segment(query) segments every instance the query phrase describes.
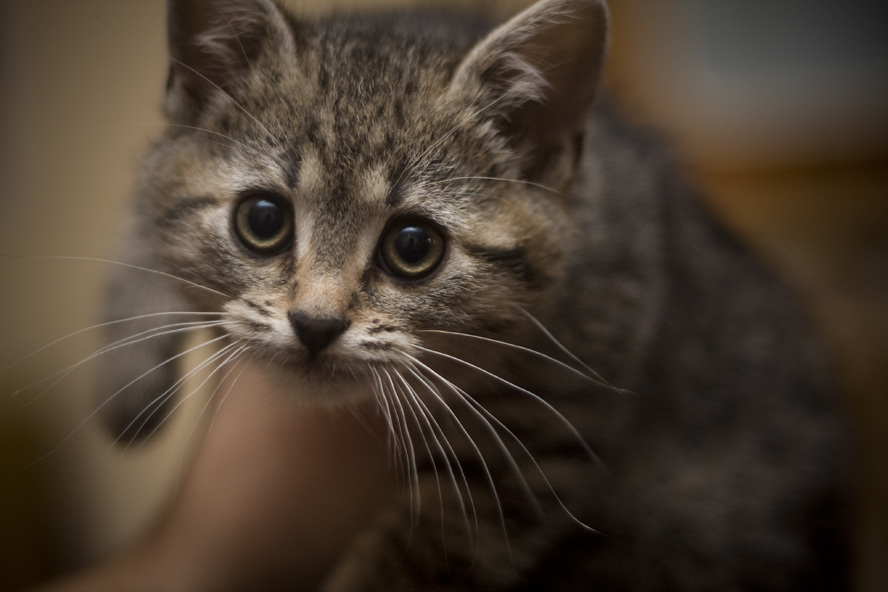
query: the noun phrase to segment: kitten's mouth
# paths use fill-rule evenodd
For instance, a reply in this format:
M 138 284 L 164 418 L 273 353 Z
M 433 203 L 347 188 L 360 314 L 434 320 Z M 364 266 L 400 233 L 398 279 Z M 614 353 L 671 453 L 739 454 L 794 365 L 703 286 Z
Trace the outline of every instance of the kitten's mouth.
M 323 380 L 332 378 L 339 374 L 353 376 L 353 365 L 340 357 L 323 352 L 315 354 L 301 350 L 289 352 L 286 358 L 278 360 L 283 367 L 293 372 L 312 379 Z M 348 369 L 352 369 L 350 373 Z
M 373 364 L 366 361 L 355 360 L 333 352 L 322 352 L 313 354 L 301 349 L 294 348 L 282 353 L 265 356 L 272 365 L 280 367 L 283 371 L 294 374 L 302 380 L 314 382 L 328 381 L 347 382 L 355 382 L 372 373 L 368 368 Z
M 280 355 L 268 365 L 270 375 L 274 383 L 285 392 L 307 403 L 323 405 L 335 404 L 369 398 L 373 398 L 372 373 L 367 364 L 358 364 L 328 355 L 307 356 L 304 352 L 297 352 L 284 359 Z

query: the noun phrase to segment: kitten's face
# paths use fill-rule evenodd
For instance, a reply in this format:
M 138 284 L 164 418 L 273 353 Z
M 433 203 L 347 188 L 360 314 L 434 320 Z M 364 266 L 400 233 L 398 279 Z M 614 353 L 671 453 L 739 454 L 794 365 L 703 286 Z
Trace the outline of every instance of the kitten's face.
M 466 96 L 452 87 L 451 80 L 463 50 L 455 46 L 430 58 L 422 49 L 352 35 L 348 42 L 303 31 L 298 47 L 288 42 L 255 54 L 244 77 L 223 94 L 216 91 L 192 121 L 178 121 L 150 154 L 141 196 L 170 272 L 227 295 L 216 298 L 207 291 L 193 292 L 201 307 L 228 312 L 227 333 L 296 381 L 300 395 L 323 400 L 337 399 L 362 390 L 348 387 L 372 381 L 375 367 L 408 365 L 416 358 L 430 360 L 421 348 L 444 349 L 449 344 L 465 352 L 467 343 L 424 331 L 433 329 L 514 338 L 528 325 L 522 307 L 536 312 L 557 283 L 570 228 L 562 196 L 521 180 L 516 155 Z

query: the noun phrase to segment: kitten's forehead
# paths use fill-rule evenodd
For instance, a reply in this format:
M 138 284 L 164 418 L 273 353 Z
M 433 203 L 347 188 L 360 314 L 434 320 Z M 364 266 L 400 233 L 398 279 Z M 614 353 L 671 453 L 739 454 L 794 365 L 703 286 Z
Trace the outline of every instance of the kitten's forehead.
M 279 105 L 275 127 L 287 129 L 288 133 L 283 139 L 287 147 L 280 152 L 278 169 L 284 171 L 285 182 L 295 191 L 297 199 L 322 209 L 322 213 L 342 220 L 357 216 L 365 223 L 377 216 L 387 217 L 399 213 L 446 215 L 450 208 L 442 199 L 447 193 L 433 190 L 434 183 L 445 182 L 458 167 L 457 160 L 469 154 L 468 150 L 454 150 L 452 145 L 468 128 L 464 114 L 455 113 L 443 104 L 443 84 L 427 85 L 423 91 L 409 96 L 378 86 L 368 89 L 353 84 L 325 85 L 317 83 L 278 96 Z M 413 73 L 417 86 L 422 74 Z
M 256 106 L 277 141 L 302 174 L 323 173 L 330 182 L 354 182 L 353 175 L 366 177 L 361 183 L 379 188 L 383 180 L 391 184 L 409 168 L 418 154 L 417 149 L 431 137 L 444 135 L 454 126 L 442 112 L 442 99 L 455 69 L 471 42 L 469 38 L 449 41 L 444 52 L 439 41 L 426 39 L 405 27 L 392 27 L 382 30 L 365 30 L 366 22 L 325 23 L 312 35 L 300 30 L 303 42 L 299 55 L 277 55 L 262 66 L 269 71 L 253 78 L 253 84 L 260 86 L 246 96 L 261 97 L 262 104 Z

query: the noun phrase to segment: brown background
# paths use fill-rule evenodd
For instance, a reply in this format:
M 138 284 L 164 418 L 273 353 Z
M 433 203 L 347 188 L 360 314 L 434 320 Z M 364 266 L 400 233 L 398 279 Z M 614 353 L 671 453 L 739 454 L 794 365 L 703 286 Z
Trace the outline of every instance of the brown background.
M 97 403 L 90 397 L 90 366 L 78 369 L 43 394 L 53 380 L 20 393 L 16 391 L 82 359 L 97 346 L 92 332 L 81 333 L 10 368 L 5 367 L 52 341 L 94 323 L 101 282 L 109 267 L 99 262 L 14 257 L 77 256 L 113 259 L 138 154 L 161 124 L 157 109 L 165 74 L 164 8 L 162 0 L 1 0 L 0 5 L 0 259 L 0 369 L 0 440 L 0 590 L 16 590 L 55 572 L 102 557 L 146 529 L 173 488 L 192 441 L 187 438 L 200 408 L 187 409 L 160 442 L 123 454 L 111 449 L 88 416 Z M 687 83 L 693 51 L 668 61 L 687 40 L 681 25 L 661 17 L 648 0 L 613 0 L 614 38 L 606 83 L 632 118 L 665 128 L 687 156 L 689 172 L 706 190 L 711 205 L 787 278 L 811 312 L 834 357 L 859 445 L 855 544 L 856 590 L 888 590 L 888 288 L 888 116 L 864 100 L 838 114 L 815 110 L 799 121 L 805 100 L 790 101 L 790 112 L 724 113 L 724 103 Z M 408 5 L 414 2 L 292 2 L 306 13 L 321 6 Z M 530 2 L 504 0 L 486 3 L 507 14 Z M 780 127 L 791 119 L 802 124 Z

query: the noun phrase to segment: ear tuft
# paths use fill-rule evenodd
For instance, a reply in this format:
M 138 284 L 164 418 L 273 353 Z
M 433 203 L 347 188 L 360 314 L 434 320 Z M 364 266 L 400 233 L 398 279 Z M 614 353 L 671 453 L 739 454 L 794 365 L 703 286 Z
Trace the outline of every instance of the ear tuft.
M 286 42 L 289 33 L 283 16 L 273 2 L 266 0 L 168 0 L 167 16 L 170 68 L 165 105 L 165 111 L 174 120 L 190 120 L 217 93 L 232 94 L 262 52 L 265 44 Z
M 528 177 L 537 176 L 572 152 L 577 152 L 577 138 L 583 133 L 594 102 L 603 64 L 607 38 L 608 14 L 602 0 L 542 0 L 492 32 L 469 53 L 455 75 L 450 91 L 473 104 L 485 116 L 491 117 L 524 162 L 523 169 Z

